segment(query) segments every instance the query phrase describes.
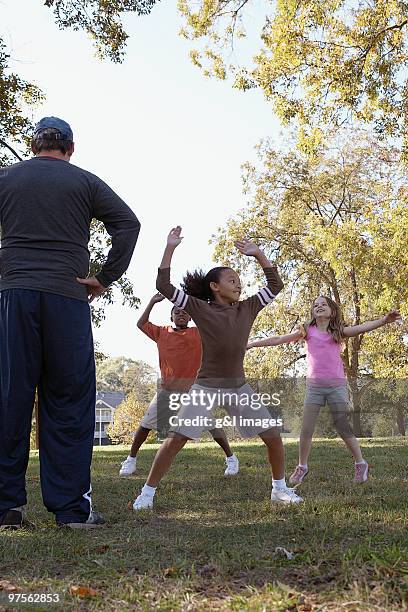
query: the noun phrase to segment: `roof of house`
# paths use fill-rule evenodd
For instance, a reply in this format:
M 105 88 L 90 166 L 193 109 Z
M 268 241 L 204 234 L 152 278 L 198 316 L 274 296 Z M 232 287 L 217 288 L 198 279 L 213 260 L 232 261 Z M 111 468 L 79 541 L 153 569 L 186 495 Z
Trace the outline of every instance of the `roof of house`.
M 107 405 L 112 408 L 116 408 L 125 398 L 125 393 L 118 391 L 97 391 L 96 396 L 96 402 L 101 401 Z

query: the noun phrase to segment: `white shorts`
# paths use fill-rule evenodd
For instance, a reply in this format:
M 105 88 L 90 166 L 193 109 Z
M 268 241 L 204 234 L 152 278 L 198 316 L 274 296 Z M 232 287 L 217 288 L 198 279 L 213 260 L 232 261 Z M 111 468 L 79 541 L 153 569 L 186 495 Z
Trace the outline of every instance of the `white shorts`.
M 169 406 L 170 395 L 175 393 L 164 389 L 160 389 L 153 398 L 149 406 L 140 423 L 140 426 L 146 429 L 163 432 L 167 434 L 169 427 L 169 420 L 171 413 Z
M 279 436 L 282 425 L 281 417 L 273 413 L 274 408 L 267 406 L 260 401 L 259 395 L 253 391 L 248 383 L 238 388 L 212 388 L 194 384 L 188 393 L 179 394 L 180 408 L 176 411 L 172 409 L 170 419 L 170 434 L 180 434 L 191 439 L 199 439 L 203 431 L 216 429 L 231 425 L 236 427 L 243 438 L 251 438 L 267 431 L 272 435 Z M 221 418 L 214 417 L 214 409 L 220 406 L 224 407 L 230 416 Z

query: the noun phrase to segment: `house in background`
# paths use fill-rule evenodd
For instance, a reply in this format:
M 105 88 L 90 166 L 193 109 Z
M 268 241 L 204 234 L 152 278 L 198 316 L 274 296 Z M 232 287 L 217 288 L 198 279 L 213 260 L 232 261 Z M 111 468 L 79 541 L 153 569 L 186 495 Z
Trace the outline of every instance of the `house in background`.
M 103 391 L 97 391 L 96 396 L 95 416 L 96 418 L 94 438 L 94 445 L 106 445 L 111 443 L 106 430 L 109 424 L 113 421 L 113 417 L 115 410 L 125 398 L 125 394 L 123 392 Z

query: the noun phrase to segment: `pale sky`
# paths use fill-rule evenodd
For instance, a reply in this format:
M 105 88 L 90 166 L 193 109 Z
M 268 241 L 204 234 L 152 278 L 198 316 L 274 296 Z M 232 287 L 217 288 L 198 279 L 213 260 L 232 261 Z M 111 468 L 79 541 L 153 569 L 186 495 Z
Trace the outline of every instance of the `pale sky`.
M 125 63 L 118 65 L 96 59 L 91 42 L 84 32 L 59 31 L 42 0 L 0 0 L 0 32 L 10 49 L 12 69 L 25 79 L 35 83 L 48 95 L 45 104 L 35 110 L 32 118 L 36 121 L 45 115 L 55 115 L 67 120 L 73 128 L 76 150 L 71 162 L 100 176 L 129 204 L 141 222 L 141 232 L 128 274 L 144 307 L 155 290 L 155 278 L 169 228 L 178 224 L 183 227 L 184 241 L 175 254 L 172 278 L 177 285 L 186 270 L 199 266 L 208 269 L 214 265 L 209 239 L 246 201 L 242 191 L 240 164 L 255 159 L 254 147 L 261 138 L 270 137 L 278 138 L 279 126 L 270 107 L 259 92 L 237 92 L 228 83 L 209 80 L 188 60 L 189 43 L 177 35 L 181 22 L 173 2 L 159 2 L 150 16 L 141 18 L 133 15 L 126 19 L 129 38 Z M 106 322 L 93 333 L 103 352 L 112 356 L 122 355 L 143 360 L 158 368 L 156 345 L 135 328 L 141 312 L 117 306 L 108 309 Z M 167 324 L 171 305 L 164 301 L 155 307 L 150 320 L 158 324 Z M 259 31 L 253 14 L 254 33 Z

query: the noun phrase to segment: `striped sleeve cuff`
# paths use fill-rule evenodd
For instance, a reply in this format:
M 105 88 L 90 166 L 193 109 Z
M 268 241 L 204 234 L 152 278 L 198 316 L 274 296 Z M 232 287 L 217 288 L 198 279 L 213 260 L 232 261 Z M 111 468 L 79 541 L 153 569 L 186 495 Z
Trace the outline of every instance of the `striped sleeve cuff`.
M 173 296 L 170 299 L 175 305 L 176 306 L 182 309 L 184 309 L 187 303 L 188 299 L 189 296 L 184 292 L 180 289 L 175 289 Z
M 256 294 L 263 307 L 267 306 L 269 304 L 275 299 L 276 295 L 273 294 L 269 288 L 265 287 L 262 289 Z

